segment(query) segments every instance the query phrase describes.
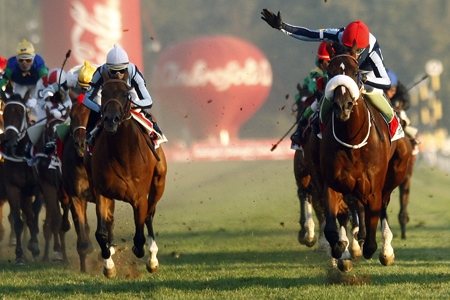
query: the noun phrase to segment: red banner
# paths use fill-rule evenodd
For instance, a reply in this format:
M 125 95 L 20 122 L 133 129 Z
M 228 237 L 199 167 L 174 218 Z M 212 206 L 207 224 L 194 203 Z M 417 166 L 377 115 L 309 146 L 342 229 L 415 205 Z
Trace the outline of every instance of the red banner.
M 67 51 L 71 49 L 71 55 L 65 66 L 69 68 L 81 64 L 86 60 L 92 63 L 99 64 L 105 63 L 108 52 L 116 42 L 127 51 L 130 60 L 143 71 L 140 11 L 139 0 L 67 0 L 63 1 L 55 0 L 41 0 L 41 6 L 43 25 L 43 53 L 41 53 L 49 68 L 61 67 Z

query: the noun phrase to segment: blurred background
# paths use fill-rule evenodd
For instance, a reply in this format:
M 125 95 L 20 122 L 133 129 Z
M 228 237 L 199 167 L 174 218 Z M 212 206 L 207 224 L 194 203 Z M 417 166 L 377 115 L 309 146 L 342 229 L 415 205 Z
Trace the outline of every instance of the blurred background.
M 291 110 L 297 86 L 314 66 L 315 55 L 318 43 L 299 41 L 273 29 L 260 19 L 261 9 L 267 8 L 275 12 L 280 11 L 284 22 L 313 29 L 332 27 L 343 27 L 352 21 L 360 19 L 366 23 L 377 38 L 382 50 L 386 67 L 396 72 L 400 80 L 410 91 L 412 106 L 408 113 L 413 126 L 419 127 L 423 149 L 434 154 L 428 159 L 436 162 L 436 153 L 446 155 L 450 153 L 450 144 L 447 140 L 450 106 L 446 100 L 449 93 L 448 78 L 449 57 L 447 53 L 450 41 L 446 32 L 450 25 L 450 2 L 446 0 L 427 2 L 416 0 L 326 0 L 288 0 L 280 1 L 258 0 L 218 0 L 214 1 L 198 0 L 149 0 L 143 1 L 95 0 L 0 0 L 0 56 L 7 57 L 15 55 L 16 45 L 24 38 L 32 42 L 37 52 L 43 56 L 49 68 L 60 67 L 69 48 L 73 53 L 65 70 L 88 59 L 96 63 L 104 63 L 107 51 L 118 41 L 130 54 L 130 58 L 144 73 L 149 91 L 154 101 L 153 113 L 172 144 L 189 144 L 196 140 L 212 139 L 208 134 L 196 134 L 205 126 L 209 128 L 227 126 L 233 130 L 225 132 L 220 128 L 212 131 L 213 137 L 223 144 L 229 139 L 249 140 L 270 139 L 276 141 L 285 134 L 295 120 Z M 222 55 L 242 63 L 241 68 L 254 67 L 259 76 L 252 89 L 229 94 L 224 98 L 206 95 L 206 86 L 197 87 L 197 92 L 205 87 L 205 93 L 195 93 L 179 88 L 176 97 L 169 98 L 162 87 L 170 78 L 164 72 L 162 63 L 170 59 L 182 65 L 195 55 L 206 55 L 211 74 L 217 75 L 219 64 L 210 60 Z M 233 46 L 221 41 L 209 41 L 211 48 L 203 43 L 201 54 L 196 54 L 196 46 L 182 43 L 203 38 L 223 36 L 236 38 L 239 45 Z M 74 44 L 75 40 L 89 39 L 96 48 L 94 55 L 88 45 Z M 221 125 L 219 121 L 231 114 L 236 114 Z M 254 65 L 245 60 L 248 51 Z M 188 79 L 193 73 L 186 70 Z M 426 74 L 430 76 L 420 81 Z M 212 45 L 217 42 L 223 46 Z M 201 103 L 194 103 L 198 98 Z

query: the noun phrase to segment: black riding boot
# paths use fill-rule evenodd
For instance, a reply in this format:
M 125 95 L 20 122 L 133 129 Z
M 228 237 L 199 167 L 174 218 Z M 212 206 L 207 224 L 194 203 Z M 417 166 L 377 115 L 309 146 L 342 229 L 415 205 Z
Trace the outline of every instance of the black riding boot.
M 151 114 L 144 110 L 143 109 L 144 113 L 144 114 L 148 120 L 152 122 L 154 130 L 162 136 L 163 135 L 162 131 L 159 127 L 156 121 L 154 121 Z
M 308 122 L 308 120 L 302 116 L 299 121 L 298 124 L 296 131 L 292 134 L 291 139 L 291 141 L 297 144 L 298 145 L 302 145 L 303 143 L 303 133 L 304 129 Z
M 96 128 L 97 124 L 101 117 L 101 114 L 95 111 L 93 111 L 91 110 L 89 115 L 88 122 L 86 128 L 86 138 L 85 138 L 87 143 L 92 146 L 94 142 L 95 134 L 91 134 L 94 129 Z

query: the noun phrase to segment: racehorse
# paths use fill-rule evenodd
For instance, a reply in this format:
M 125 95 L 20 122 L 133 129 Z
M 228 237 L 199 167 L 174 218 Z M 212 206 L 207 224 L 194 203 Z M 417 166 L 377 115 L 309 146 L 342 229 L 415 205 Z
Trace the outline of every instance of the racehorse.
M 311 213 L 311 205 L 319 222 L 319 249 L 325 251 L 331 255 L 329 245 L 324 236 L 325 218 L 325 205 L 323 195 L 323 179 L 320 170 L 320 138 L 313 132 L 306 133 L 306 140 L 301 150 L 296 150 L 294 158 L 294 172 L 298 189 L 298 195 L 300 202 L 300 221 L 301 229 L 298 236 L 299 244 L 304 244 L 309 247 L 312 247 L 316 241 L 314 233 L 314 222 Z M 347 261 L 345 264 L 342 259 L 338 261 L 332 257 L 332 261 L 333 268 L 337 266 L 346 271 L 350 271 L 352 267 L 349 258 L 359 259 L 362 255 L 362 252 L 358 242 L 356 234 L 359 229 L 355 209 L 351 209 L 343 200 L 342 195 L 340 195 L 338 205 L 338 220 L 341 227 L 346 228 L 351 220 L 352 230 L 352 236 L 351 240 L 345 241 L 349 244 L 345 250 L 343 256 Z
M 37 153 L 37 159 L 36 168 L 38 172 L 40 186 L 46 210 L 46 215 L 43 227 L 43 231 L 45 242 L 44 254 L 42 260 L 45 261 L 50 261 L 50 247 L 51 241 L 53 238 L 53 253 L 52 260 L 66 262 L 68 261 L 66 253 L 65 240 L 65 234 L 70 228 L 70 224 L 68 220 L 69 200 L 63 188 L 61 169 L 61 164 L 56 151 L 49 153 Z M 56 126 L 64 122 L 67 117 L 69 112 L 59 118 L 55 118 L 47 108 L 46 113 L 46 123 L 40 139 L 36 145 L 39 149 L 43 149 L 48 143 L 55 143 L 56 148 Z M 61 214 L 61 207 L 63 211 Z
M 25 220 L 30 232 L 30 239 L 27 245 L 28 250 L 30 250 L 34 259 L 38 258 L 40 253 L 37 236 L 39 231 L 38 224 L 38 218 L 41 207 L 41 203 L 38 193 L 38 177 L 34 168 L 30 167 L 21 155 L 25 146 L 29 139 L 26 133 L 26 129 L 28 125 L 27 110 L 25 104 L 29 97 L 29 92 L 23 97 L 17 94 L 7 96 L 6 94 L 2 92 L 2 97 L 5 101 L 4 117 L 5 133 L 4 139 L 2 143 L 4 158 L 4 174 L 3 178 L 7 193 L 8 200 L 10 205 L 10 210 L 14 220 L 14 230 L 16 238 L 15 261 L 15 265 L 24 265 L 25 259 L 21 239 L 24 227 L 24 221 Z M 24 220 L 21 218 L 21 213 L 23 214 Z
M 86 145 L 85 139 L 86 135 L 86 126 L 90 111 L 87 107 L 79 103 L 73 103 L 70 115 L 70 130 L 68 135 L 64 140 L 64 146 L 62 158 L 62 170 L 64 189 L 69 197 L 70 201 L 70 208 L 77 236 L 77 250 L 80 261 L 80 268 L 81 272 L 86 272 L 86 255 L 94 250 L 89 236 L 90 230 L 87 219 L 87 202 L 95 203 L 95 200 L 90 189 L 86 170 L 84 164 L 84 157 Z
M 0 185 L 0 243 L 4 239 L 4 235 L 6 230 L 3 224 L 3 206 L 8 202 L 6 188 L 2 179 Z M 10 231 L 9 245 L 16 245 L 15 238 L 15 234 L 13 228 L 14 225 L 13 220 L 14 222 L 11 211 L 8 216 L 8 220 L 10 224 L 11 232 Z M 4 136 L 4 123 L 3 114 L 5 106 L 5 101 L 2 99 L 0 99 L 0 134 Z M 5 94 L 12 94 L 12 86 L 9 80 L 5 87 Z M 4 159 L 0 154 L 0 178 L 3 178 L 3 172 L 4 174 L 3 165 Z
M 156 243 L 152 224 L 157 203 L 164 192 L 167 167 L 164 153 L 161 147 L 154 149 L 154 145 L 148 134 L 131 118 L 131 105 L 130 88 L 127 84 L 128 74 L 126 74 L 123 80 L 109 78 L 106 69 L 102 75 L 104 80 L 101 97 L 101 111 L 103 127 L 95 143 L 92 155 L 85 155 L 85 163 L 88 174 L 90 185 L 93 190 L 96 201 L 97 227 L 95 235 L 101 249 L 101 254 L 104 260 L 103 274 L 109 278 L 115 276 L 116 270 L 112 257 L 116 250 L 113 243 L 114 199 L 122 200 L 130 204 L 133 208 L 135 225 L 134 245 L 132 250 L 136 257 L 140 258 L 145 255 L 145 247 L 144 223 L 148 229 L 148 243 L 150 256 L 146 265 L 148 271 L 152 273 L 157 271 L 159 264 L 157 257 L 158 248 Z
M 409 216 L 407 208 L 408 207 L 411 182 L 413 171 L 414 163 L 416 159 L 416 154 L 413 152 L 415 144 L 415 139 L 409 139 L 409 143 L 407 143 L 408 149 L 408 153 L 410 154 L 410 158 L 406 172 L 405 177 L 401 184 L 399 186 L 399 192 L 400 210 L 398 215 L 398 219 L 400 224 L 401 232 L 401 238 L 406 240 L 406 226 L 409 221 Z M 404 137 L 407 139 L 409 137 Z
M 377 248 L 376 237 L 377 224 L 381 219 L 383 245 L 381 249 L 379 258 L 381 263 L 386 266 L 392 264 L 395 258 L 394 251 L 391 245 L 392 236 L 387 219 L 387 209 L 392 191 L 401 183 L 404 177 L 409 158 L 405 139 L 401 138 L 391 142 L 388 125 L 384 118 L 362 94 L 358 85 L 360 72 L 356 56 L 356 41 L 349 51 L 342 45 L 334 43 L 332 48 L 330 43 L 327 48 L 331 58 L 327 71 L 329 78 L 325 91 L 325 98 L 332 103 L 332 111 L 325 117 L 320 150 L 320 164 L 324 182 L 324 193 L 326 218 L 325 235 L 330 245 L 333 257 L 339 259 L 347 246 L 343 238 L 346 233 L 342 226 L 339 233 L 336 223 L 338 201 L 338 195 L 343 194 L 348 205 L 358 211 L 358 217 L 360 224 L 358 235 L 358 239 L 363 249 L 363 256 L 368 259 L 372 257 Z

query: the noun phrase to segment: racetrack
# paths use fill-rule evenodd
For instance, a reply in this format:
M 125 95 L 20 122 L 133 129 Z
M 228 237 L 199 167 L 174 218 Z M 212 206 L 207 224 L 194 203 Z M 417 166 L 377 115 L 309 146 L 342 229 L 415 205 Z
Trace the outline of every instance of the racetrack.
M 160 299 L 174 299 L 297 298 L 306 299 L 327 297 L 332 293 L 336 297 L 359 299 L 361 295 L 371 298 L 389 298 L 450 297 L 450 256 L 447 250 L 450 246 L 450 213 L 447 209 L 447 174 L 417 163 L 411 191 L 410 220 L 407 230 L 407 240 L 399 240 L 400 230 L 397 220 L 398 206 L 398 193 L 394 193 L 389 210 L 396 260 L 392 266 L 384 267 L 377 261 L 378 250 L 373 259 L 356 262 L 353 272 L 343 275 L 331 269 L 324 253 L 298 245 L 297 238 L 299 210 L 291 161 L 255 161 L 243 162 L 232 161 L 228 162 L 203 162 L 169 163 L 166 192 L 158 205 L 154 224 L 159 251 L 160 270 L 154 275 L 145 271 L 145 259 L 136 259 L 131 252 L 133 230 L 131 206 L 118 202 L 116 209 L 115 239 L 120 251 L 114 255 L 118 273 L 116 279 L 108 280 L 102 276 L 102 262 L 97 260 L 98 246 L 94 237 L 95 225 L 94 206 L 89 205 L 89 219 L 95 252 L 89 255 L 88 274 L 79 274 L 74 229 L 69 232 L 67 240 L 70 266 L 62 266 L 58 263 L 47 264 L 32 262 L 21 268 L 13 265 L 14 251 L 3 242 L 0 260 L 0 294 L 9 297 L 30 297 L 34 291 L 37 299 L 93 297 L 114 299 L 152 297 Z

